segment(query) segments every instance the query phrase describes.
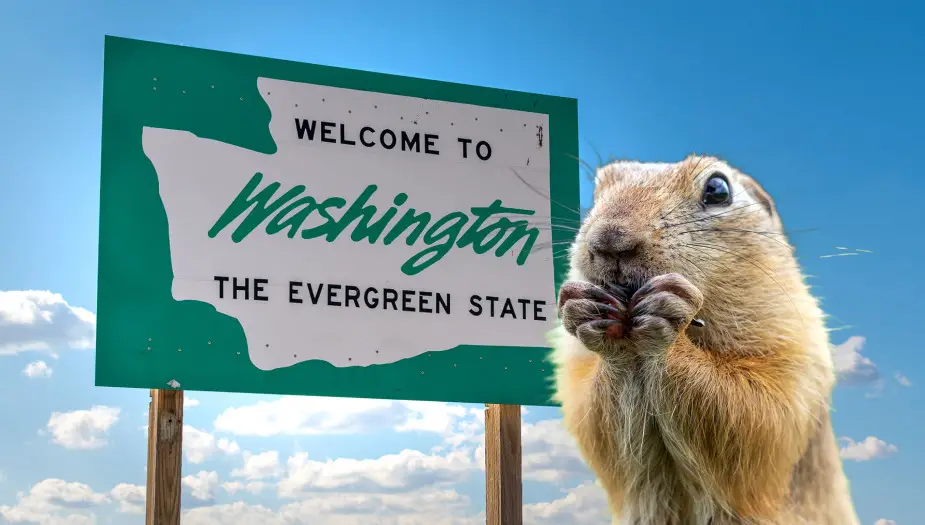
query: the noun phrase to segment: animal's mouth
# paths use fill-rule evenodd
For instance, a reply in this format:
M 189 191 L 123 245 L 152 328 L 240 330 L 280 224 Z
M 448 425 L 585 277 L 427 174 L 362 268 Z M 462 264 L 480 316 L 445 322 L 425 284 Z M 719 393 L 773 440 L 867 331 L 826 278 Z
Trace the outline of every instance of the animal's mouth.
M 593 284 L 599 286 L 628 300 L 643 286 L 647 279 L 643 272 L 617 264 L 614 268 L 598 278 L 592 279 Z
M 618 282 L 611 285 L 620 289 L 629 297 L 632 297 L 642 286 L 642 284 L 634 282 Z

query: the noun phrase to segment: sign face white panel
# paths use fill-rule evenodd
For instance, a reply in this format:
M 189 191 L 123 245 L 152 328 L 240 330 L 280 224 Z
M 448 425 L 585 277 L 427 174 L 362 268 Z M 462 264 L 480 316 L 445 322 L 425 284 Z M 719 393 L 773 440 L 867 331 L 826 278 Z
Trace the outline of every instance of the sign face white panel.
M 168 222 L 174 299 L 203 301 L 241 322 L 254 365 L 263 370 L 289 366 L 304 360 L 324 360 L 338 367 L 393 363 L 429 351 L 443 351 L 460 345 L 543 346 L 556 318 L 549 209 L 549 151 L 537 132 L 549 127 L 546 115 L 261 78 L 257 85 L 271 112 L 270 132 L 279 149 L 270 156 L 176 130 L 144 128 L 143 150 L 154 166 Z
M 575 100 L 332 68 L 107 37 L 105 61 L 97 361 L 97 385 L 318 395 L 550 405 L 546 334 L 555 324 L 557 284 L 563 275 L 568 240 L 578 221 L 577 116 Z

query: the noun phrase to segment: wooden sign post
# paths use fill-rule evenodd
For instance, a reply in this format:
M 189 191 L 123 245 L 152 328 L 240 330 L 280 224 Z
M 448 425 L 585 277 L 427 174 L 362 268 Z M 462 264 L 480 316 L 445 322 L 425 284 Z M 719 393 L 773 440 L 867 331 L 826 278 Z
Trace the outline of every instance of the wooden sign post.
M 180 525 L 182 462 L 183 391 L 152 389 L 149 406 L 148 447 L 146 496 L 146 525 Z M 486 525 L 522 525 L 522 466 L 521 405 L 488 404 L 485 411 Z
M 521 432 L 521 405 L 488 404 L 485 411 L 485 462 L 486 496 L 486 525 L 523 525 L 522 509 L 522 455 Z
M 184 391 L 152 389 L 150 395 L 148 426 L 148 447 L 146 497 L 146 518 L 145 525 L 180 525 L 183 410 Z

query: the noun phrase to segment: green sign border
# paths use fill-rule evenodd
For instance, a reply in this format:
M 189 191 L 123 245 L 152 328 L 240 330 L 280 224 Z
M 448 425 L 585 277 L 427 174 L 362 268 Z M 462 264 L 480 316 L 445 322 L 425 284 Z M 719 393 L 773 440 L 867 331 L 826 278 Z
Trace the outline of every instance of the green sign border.
M 269 131 L 270 110 L 258 93 L 257 78 L 262 77 L 547 114 L 550 128 L 545 133 L 550 150 L 551 215 L 553 223 L 577 226 L 579 203 L 577 100 L 332 67 L 106 36 L 104 64 L 96 360 L 95 385 L 112 387 L 165 388 L 174 379 L 186 390 L 553 406 L 549 348 L 461 346 L 384 365 L 338 368 L 321 361 L 303 362 L 281 370 L 263 371 L 251 364 L 243 331 L 237 320 L 216 311 L 212 305 L 197 301 L 175 301 L 171 294 L 172 271 L 166 214 L 158 192 L 156 171 L 142 150 L 142 126 L 176 129 L 270 155 L 277 150 Z M 552 233 L 555 274 L 550 281 L 557 291 L 567 272 L 567 247 L 571 228 L 554 227 Z

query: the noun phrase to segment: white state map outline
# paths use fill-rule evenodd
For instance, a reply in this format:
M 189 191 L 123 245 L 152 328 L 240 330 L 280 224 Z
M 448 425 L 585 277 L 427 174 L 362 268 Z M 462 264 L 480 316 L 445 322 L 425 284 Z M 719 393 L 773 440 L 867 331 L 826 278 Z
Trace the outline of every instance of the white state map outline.
M 252 363 L 264 371 L 288 366 L 317 358 L 338 367 L 384 364 L 464 345 L 526 347 L 547 347 L 546 336 L 556 317 L 550 219 L 548 144 L 538 144 L 534 134 L 540 126 L 548 130 L 548 115 L 271 79 L 258 78 L 258 89 L 271 111 L 270 132 L 278 147 L 274 154 L 264 154 L 180 130 L 144 127 L 142 146 L 157 172 L 159 193 L 168 219 L 173 299 L 201 301 L 238 320 L 244 330 Z M 419 242 L 412 248 L 399 241 L 387 246 L 349 240 L 350 227 L 334 243 L 266 234 L 263 223 L 238 244 L 229 239 L 240 218 L 212 239 L 205 234 L 256 171 L 264 175 L 260 188 L 275 180 L 282 184 L 275 197 L 297 183 L 308 186 L 304 194 L 319 198 L 341 196 L 352 202 L 370 182 L 380 187 L 370 200 L 382 213 L 399 191 L 409 195 L 398 216 L 408 207 L 433 213 L 434 220 L 447 213 L 490 204 L 499 197 L 505 206 L 537 210 L 529 222 L 540 230 L 534 246 L 541 247 L 520 267 L 511 256 L 477 255 L 469 248 L 453 248 L 444 258 L 418 275 L 407 276 L 398 269 L 405 260 L 425 246 Z M 301 290 L 302 304 L 288 303 L 289 280 L 438 292 L 451 295 L 451 315 L 310 305 L 306 288 Z M 342 123 L 354 133 L 363 126 L 439 134 L 440 156 L 303 140 L 295 136 L 295 117 Z M 519 304 L 517 319 L 469 315 L 470 294 L 545 301 L 544 321 L 522 318 Z M 269 301 L 219 299 L 215 275 L 270 279 L 265 291 Z M 487 162 L 476 159 L 472 149 L 478 139 L 492 144 L 492 156 Z M 473 138 L 468 160 L 462 158 L 457 136 Z

